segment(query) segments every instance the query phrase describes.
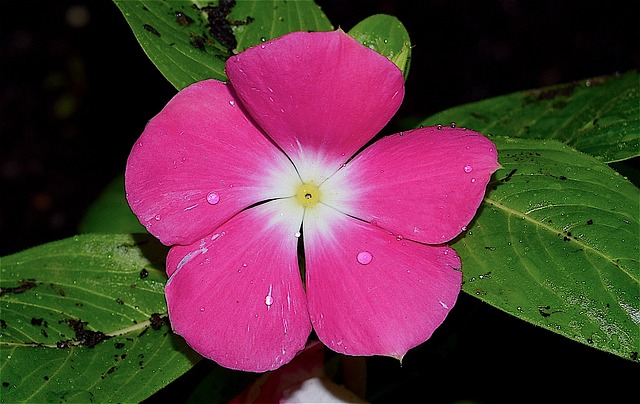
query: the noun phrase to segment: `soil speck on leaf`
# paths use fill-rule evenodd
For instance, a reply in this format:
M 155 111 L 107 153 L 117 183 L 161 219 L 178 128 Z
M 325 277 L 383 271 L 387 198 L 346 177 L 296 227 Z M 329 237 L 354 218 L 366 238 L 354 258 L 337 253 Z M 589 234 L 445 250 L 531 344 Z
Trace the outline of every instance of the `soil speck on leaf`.
M 166 316 L 161 316 L 161 315 L 157 313 L 153 313 L 150 318 L 151 326 L 151 328 L 155 330 L 159 330 L 163 325 L 167 325 L 169 324 L 168 317 Z
M 91 348 L 110 337 L 100 331 L 96 331 L 86 330 L 85 327 L 88 323 L 80 320 L 70 319 L 65 322 L 71 327 L 75 334 L 75 337 L 73 341 L 61 341 L 57 343 L 57 348 L 66 348 L 78 344 Z
M 200 8 L 194 5 L 197 10 L 205 12 L 207 14 L 208 22 L 207 27 L 210 35 L 231 52 L 237 47 L 237 41 L 232 30 L 232 26 L 236 26 L 245 25 L 251 23 L 254 19 L 248 16 L 245 21 L 237 20 L 230 21 L 228 17 L 236 3 L 236 0 L 220 0 L 217 6 L 205 6 Z
M 22 293 L 26 291 L 34 288 L 37 286 L 35 280 L 33 279 L 28 279 L 24 280 L 21 280 L 19 286 L 7 288 L 0 288 L 0 296 L 2 296 L 8 293 Z
M 156 36 L 160 37 L 161 35 L 155 28 L 148 24 L 144 24 L 143 27 L 144 29 L 153 34 Z

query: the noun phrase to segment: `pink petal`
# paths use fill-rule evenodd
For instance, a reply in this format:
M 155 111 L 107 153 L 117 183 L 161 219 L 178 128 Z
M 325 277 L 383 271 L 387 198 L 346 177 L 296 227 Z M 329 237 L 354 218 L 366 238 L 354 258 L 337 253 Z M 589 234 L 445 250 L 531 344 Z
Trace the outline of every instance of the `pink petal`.
M 297 261 L 297 236 L 302 218 L 302 207 L 292 205 L 292 199 L 267 202 L 243 211 L 219 227 L 216 232 L 189 246 L 173 246 L 167 258 L 168 271 L 171 275 L 165 290 L 171 324 L 174 331 L 185 338 L 188 344 L 202 355 L 215 361 L 224 367 L 246 371 L 261 372 L 275 369 L 288 362 L 304 347 L 311 330 L 303 288 Z
M 291 158 L 304 180 L 326 178 L 384 127 L 400 106 L 404 93 L 403 73 L 389 60 L 372 50 L 363 46 L 341 30 L 330 32 L 295 32 L 252 48 L 228 59 L 226 66 L 227 75 L 246 108 L 257 122 Z M 329 173 L 317 172 L 320 168 L 314 164 L 332 169 Z
M 321 341 L 336 352 L 352 355 L 381 355 L 402 358 L 407 351 L 428 339 L 445 318 L 456 301 L 461 285 L 460 261 L 454 250 L 445 246 L 431 246 L 401 239 L 377 227 L 342 214 L 326 206 L 320 209 L 317 215 L 305 215 L 303 231 L 306 263 L 306 283 L 309 311 L 314 329 Z
M 496 148 L 490 140 L 478 133 L 463 129 L 428 127 L 397 134 L 383 138 L 366 149 L 322 185 L 324 202 L 345 213 L 377 225 L 405 238 L 431 244 L 440 244 L 449 241 L 465 229 L 474 216 L 485 194 L 487 184 L 491 176 L 499 167 Z
M 142 224 L 165 244 L 189 244 L 211 232 L 222 223 L 247 206 L 266 199 L 293 195 L 287 187 L 289 178 L 298 178 L 291 163 L 252 122 L 241 107 L 235 95 L 228 85 L 214 80 L 209 80 L 194 84 L 179 92 L 156 117 L 149 122 L 140 138 L 134 146 L 127 163 L 125 182 L 128 202 Z

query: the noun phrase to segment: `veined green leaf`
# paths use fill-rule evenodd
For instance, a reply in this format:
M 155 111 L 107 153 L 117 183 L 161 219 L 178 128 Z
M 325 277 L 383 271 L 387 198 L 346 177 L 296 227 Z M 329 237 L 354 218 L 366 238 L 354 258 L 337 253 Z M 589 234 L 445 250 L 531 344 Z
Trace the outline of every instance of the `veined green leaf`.
M 639 231 L 640 193 L 636 187 L 605 164 L 556 141 L 539 141 L 513 138 L 493 137 L 503 168 L 498 171 L 476 219 L 454 246 L 463 261 L 464 282 L 463 290 L 494 306 L 522 319 L 598 349 L 637 361 L 640 341 L 640 306 Z
M 163 262 L 167 250 L 149 235 L 84 235 L 42 245 L 2 258 L 0 285 L 1 322 L 0 349 L 3 360 L 0 366 L 4 386 L 2 397 L 4 402 L 140 402 L 191 368 L 200 358 L 180 338 L 173 335 L 165 324 L 166 308 L 163 291 L 166 278 Z
M 422 123 L 426 125 L 447 124 L 454 122 L 459 126 L 463 126 L 487 134 L 535 139 L 555 139 L 608 163 L 628 159 L 640 155 L 640 74 L 634 71 L 618 77 L 602 77 L 535 90 L 524 91 L 480 101 L 452 108 L 432 116 Z
M 279 37 L 293 31 L 332 31 L 333 27 L 318 5 L 313 0 L 291 1 L 277 0 L 259 1 L 238 1 L 230 15 L 231 21 L 245 20 L 249 17 L 254 19 L 251 23 L 237 26 L 233 28 L 237 41 L 236 53 L 270 39 Z
M 379 14 L 367 18 L 360 22 L 349 31 L 349 35 L 365 46 L 370 48 L 385 56 L 393 62 L 401 69 L 406 80 L 409 71 L 411 55 L 411 43 L 408 32 L 400 21 L 395 17 L 389 15 Z
M 273 37 L 300 30 L 311 31 L 324 31 L 331 30 L 332 26 L 320 8 L 311 0 L 288 1 L 284 0 L 237 0 L 236 5 L 229 9 L 211 8 L 217 3 L 193 0 L 113 0 L 129 24 L 136 38 L 147 55 L 160 71 L 177 89 L 181 89 L 194 82 L 211 78 L 226 81 L 226 75 L 224 70 L 226 59 L 234 53 Z

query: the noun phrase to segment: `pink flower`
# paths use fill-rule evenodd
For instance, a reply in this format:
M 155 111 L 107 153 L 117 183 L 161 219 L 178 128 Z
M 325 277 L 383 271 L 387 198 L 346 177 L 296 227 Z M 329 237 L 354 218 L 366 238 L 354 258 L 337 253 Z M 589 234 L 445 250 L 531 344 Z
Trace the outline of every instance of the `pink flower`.
M 258 372 L 273 370 L 290 361 L 305 345 L 312 329 L 328 348 L 349 355 L 385 355 L 401 359 L 408 350 L 427 340 L 453 307 L 461 286 L 460 259 L 446 244 L 468 225 L 482 200 L 491 174 L 498 168 L 496 148 L 487 138 L 471 130 L 429 127 L 387 136 L 361 150 L 389 121 L 401 104 L 405 90 L 402 72 L 390 61 L 338 30 L 333 32 L 293 33 L 252 48 L 230 58 L 226 66 L 229 84 L 209 79 L 184 88 L 148 124 L 129 156 L 126 173 L 127 201 L 143 225 L 164 244 L 172 246 L 167 258 L 168 281 L 165 291 L 172 328 L 202 355 L 230 368 Z M 304 257 L 303 277 L 298 262 Z

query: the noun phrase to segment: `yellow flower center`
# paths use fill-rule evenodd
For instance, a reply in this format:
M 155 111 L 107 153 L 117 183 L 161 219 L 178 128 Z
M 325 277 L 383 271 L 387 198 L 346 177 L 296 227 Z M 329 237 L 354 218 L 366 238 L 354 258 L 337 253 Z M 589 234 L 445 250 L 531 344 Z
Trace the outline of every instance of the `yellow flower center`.
M 296 193 L 296 199 L 303 207 L 308 208 L 313 207 L 320 199 L 321 193 L 319 188 L 312 182 L 308 183 L 304 183 L 299 186 Z

